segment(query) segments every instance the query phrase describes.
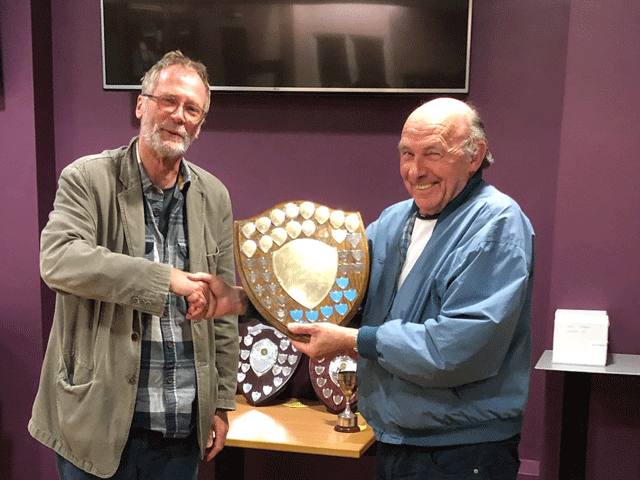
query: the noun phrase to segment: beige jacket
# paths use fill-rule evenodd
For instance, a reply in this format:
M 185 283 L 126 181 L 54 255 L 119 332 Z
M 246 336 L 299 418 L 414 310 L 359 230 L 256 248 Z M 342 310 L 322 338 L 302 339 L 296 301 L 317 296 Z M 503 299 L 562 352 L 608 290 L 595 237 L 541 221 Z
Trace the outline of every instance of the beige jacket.
M 141 182 L 134 146 L 135 137 L 129 146 L 81 158 L 64 169 L 60 177 L 53 210 L 41 237 L 41 275 L 48 286 L 57 292 L 53 324 L 43 365 L 39 387 L 28 428 L 31 435 L 85 471 L 104 478 L 114 474 L 127 439 L 134 411 L 141 355 L 141 312 L 158 315 L 162 314 L 169 289 L 171 266 L 144 259 L 145 228 Z M 199 167 L 187 163 L 193 180 L 187 195 L 187 219 L 191 270 L 213 272 L 230 283 L 235 282 L 232 236 L 232 213 L 228 192 L 220 181 Z M 215 409 L 234 409 L 238 358 L 237 316 L 192 323 L 197 380 L 198 440 L 203 455 Z

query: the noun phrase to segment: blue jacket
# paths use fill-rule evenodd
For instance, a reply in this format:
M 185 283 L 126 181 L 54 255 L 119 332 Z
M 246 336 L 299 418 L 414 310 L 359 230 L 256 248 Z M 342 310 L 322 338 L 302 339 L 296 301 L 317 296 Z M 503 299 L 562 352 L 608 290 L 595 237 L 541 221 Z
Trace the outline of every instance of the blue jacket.
M 398 292 L 395 286 L 400 269 L 399 250 L 403 226 L 417 208 L 411 199 L 389 207 L 367 230 L 370 247 L 371 272 L 358 341 L 359 409 L 380 441 L 397 444 L 441 446 L 504 440 L 520 432 L 529 386 L 531 338 L 530 328 L 534 254 L 534 233 L 530 222 L 513 200 L 485 182 L 478 171 L 459 195 L 441 212 L 430 240 Z

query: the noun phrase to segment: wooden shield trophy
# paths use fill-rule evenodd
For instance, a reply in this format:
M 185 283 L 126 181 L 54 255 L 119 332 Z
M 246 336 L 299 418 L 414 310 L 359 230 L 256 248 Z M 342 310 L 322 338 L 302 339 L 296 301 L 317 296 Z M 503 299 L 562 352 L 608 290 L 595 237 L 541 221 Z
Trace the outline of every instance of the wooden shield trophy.
M 266 404 L 273 400 L 293 377 L 302 357 L 302 353 L 295 349 L 290 340 L 282 333 L 270 326 L 261 324 L 256 320 L 250 322 L 240 323 L 239 328 L 240 337 L 239 362 L 237 376 L 239 390 L 251 405 L 258 406 Z
M 338 375 L 340 371 L 357 371 L 357 354 L 352 349 L 351 351 L 339 352 L 333 356 L 320 359 L 309 359 L 309 373 L 311 382 L 317 396 L 331 413 L 338 413 L 345 410 L 347 402 L 347 396 L 341 389 Z M 357 401 L 357 392 L 355 392 L 349 400 L 352 408 Z
M 255 217 L 234 222 L 234 244 L 236 261 L 241 282 L 249 298 L 262 317 L 278 330 L 291 338 L 304 341 L 307 336 L 293 335 L 286 326 L 292 322 L 329 322 L 340 325 L 346 325 L 356 312 L 363 299 L 369 277 L 369 253 L 363 224 L 359 212 L 346 212 L 309 201 L 292 201 L 279 204 Z

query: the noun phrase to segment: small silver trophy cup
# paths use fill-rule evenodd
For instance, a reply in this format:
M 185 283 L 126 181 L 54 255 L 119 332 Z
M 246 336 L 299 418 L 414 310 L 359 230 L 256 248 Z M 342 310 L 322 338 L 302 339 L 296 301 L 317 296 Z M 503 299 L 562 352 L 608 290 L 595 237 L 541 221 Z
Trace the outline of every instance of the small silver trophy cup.
M 351 412 L 350 401 L 357 389 L 356 372 L 355 370 L 340 370 L 337 374 L 338 382 L 341 389 L 345 396 L 346 404 L 345 408 L 338 416 L 338 422 L 334 429 L 339 432 L 344 433 L 360 432 L 357 415 Z

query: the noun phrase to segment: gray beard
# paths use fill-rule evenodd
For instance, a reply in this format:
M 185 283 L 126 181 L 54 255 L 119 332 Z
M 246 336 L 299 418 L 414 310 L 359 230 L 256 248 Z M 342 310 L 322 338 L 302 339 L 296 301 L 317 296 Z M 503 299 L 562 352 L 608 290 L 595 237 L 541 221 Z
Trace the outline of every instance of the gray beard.
M 160 132 L 160 126 L 157 125 L 154 127 L 150 125 L 148 120 L 143 122 L 140 134 L 148 145 L 162 158 L 169 159 L 174 159 L 182 157 L 186 152 L 193 141 L 193 137 L 185 133 L 182 139 L 182 143 L 177 145 L 173 144 L 165 143 L 161 137 Z

